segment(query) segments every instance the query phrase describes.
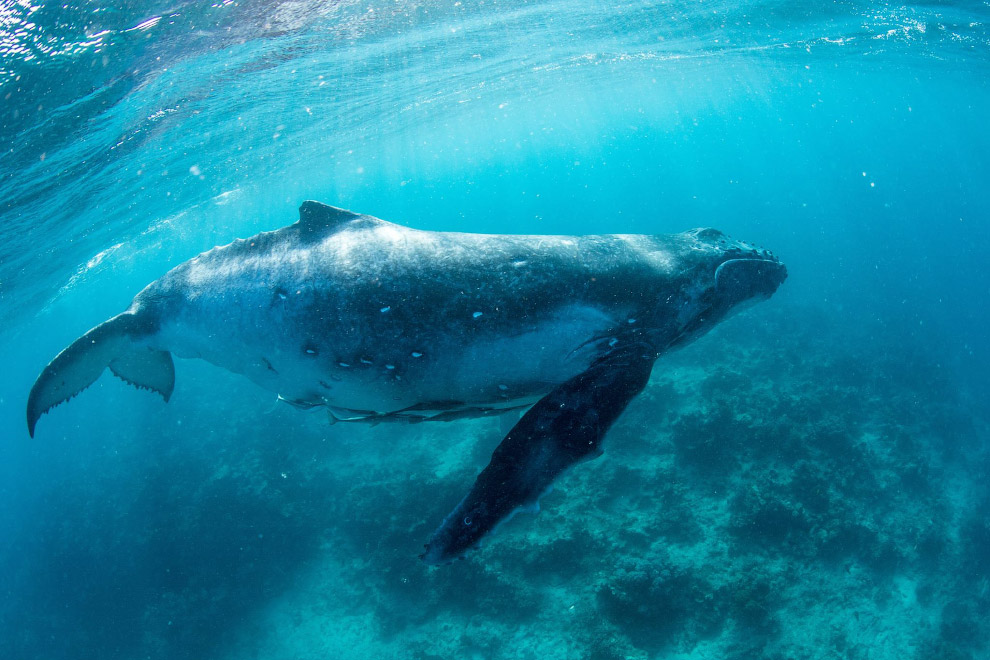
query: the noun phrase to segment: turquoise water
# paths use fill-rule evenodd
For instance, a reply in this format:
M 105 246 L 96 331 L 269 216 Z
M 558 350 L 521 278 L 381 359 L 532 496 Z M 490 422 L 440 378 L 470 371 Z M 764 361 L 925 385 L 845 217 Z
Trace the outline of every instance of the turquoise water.
M 0 442 L 0 658 L 47 658 L 983 658 L 990 652 L 990 507 L 987 397 L 990 224 L 990 3 L 716 2 L 679 0 L 654 3 L 511 2 L 379 3 L 53 4 L 0 2 Z M 324 417 L 295 410 L 243 379 L 199 361 L 177 361 L 176 392 L 168 405 L 105 374 L 91 389 L 43 418 L 32 442 L 23 423 L 27 392 L 45 363 L 82 332 L 122 310 L 144 285 L 206 248 L 291 223 L 303 199 L 316 199 L 419 228 L 504 233 L 662 233 L 709 225 L 772 249 L 786 261 L 791 277 L 775 296 L 656 364 L 652 382 L 610 432 L 604 456 L 562 477 L 537 516 L 520 514 L 467 560 L 433 570 L 416 559 L 431 531 L 467 490 L 501 437 L 493 420 L 398 426 L 327 425 Z

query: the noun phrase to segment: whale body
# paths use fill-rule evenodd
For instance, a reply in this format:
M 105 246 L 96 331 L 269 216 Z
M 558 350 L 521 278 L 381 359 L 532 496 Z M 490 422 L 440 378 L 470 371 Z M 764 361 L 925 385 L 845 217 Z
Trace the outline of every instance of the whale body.
M 658 356 L 697 337 L 744 304 L 768 298 L 786 278 L 786 268 L 772 253 L 732 239 L 711 228 L 669 235 L 524 236 L 422 231 L 307 200 L 295 224 L 215 248 L 177 266 L 138 294 L 129 309 L 90 330 L 55 357 L 36 380 L 28 398 L 27 421 L 31 436 L 41 415 L 91 385 L 107 367 L 121 379 L 169 398 L 174 388 L 173 356 L 201 359 L 245 376 L 299 408 L 325 407 L 330 421 L 431 421 L 527 410 L 503 439 L 469 493 L 430 537 L 423 559 L 439 564 L 462 555 L 516 511 L 532 507 L 562 471 L 601 453 L 602 437 L 630 400 L 644 388 Z

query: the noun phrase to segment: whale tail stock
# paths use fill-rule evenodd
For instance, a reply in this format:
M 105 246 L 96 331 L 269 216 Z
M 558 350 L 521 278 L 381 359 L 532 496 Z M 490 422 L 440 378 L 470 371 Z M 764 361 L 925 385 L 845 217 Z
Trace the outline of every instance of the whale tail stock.
M 136 387 L 149 389 L 159 393 L 168 402 L 174 387 L 174 366 L 170 352 L 150 348 L 138 340 L 151 332 L 148 322 L 135 312 L 124 312 L 93 328 L 62 351 L 47 365 L 35 382 L 29 395 L 27 407 L 27 422 L 29 433 L 33 438 L 36 423 L 41 416 L 56 406 L 70 399 L 89 386 L 109 367 L 113 374 Z

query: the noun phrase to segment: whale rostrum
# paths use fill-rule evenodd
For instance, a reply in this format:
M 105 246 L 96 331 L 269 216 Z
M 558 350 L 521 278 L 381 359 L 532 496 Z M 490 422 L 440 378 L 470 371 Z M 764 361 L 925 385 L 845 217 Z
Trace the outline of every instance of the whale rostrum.
M 136 295 L 129 309 L 90 330 L 57 355 L 38 377 L 27 400 L 27 425 L 32 437 L 40 416 L 87 388 L 107 369 L 126 382 L 170 398 L 174 388 L 173 357 L 201 359 L 243 375 L 299 408 L 325 407 L 330 422 L 435 421 L 525 411 L 495 451 L 471 490 L 429 539 L 423 559 L 436 565 L 463 555 L 518 510 L 533 509 L 557 476 L 575 464 L 601 455 L 604 436 L 632 398 L 645 387 L 658 356 L 703 334 L 734 310 L 772 295 L 786 277 L 786 268 L 772 253 L 733 239 L 712 228 L 667 235 L 494 235 L 418 230 L 307 200 L 295 224 L 213 249 L 175 267 Z

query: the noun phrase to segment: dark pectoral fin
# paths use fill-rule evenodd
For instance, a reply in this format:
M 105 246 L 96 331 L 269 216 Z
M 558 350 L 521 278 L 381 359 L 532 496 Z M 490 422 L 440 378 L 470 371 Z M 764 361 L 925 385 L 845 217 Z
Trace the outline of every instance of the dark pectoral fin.
M 631 399 L 646 386 L 656 355 L 655 351 L 646 345 L 635 345 L 601 359 L 584 372 L 557 387 L 534 405 L 510 431 L 493 453 L 491 461 L 478 477 L 469 493 L 433 534 L 421 558 L 434 565 L 452 560 L 478 544 L 485 535 L 518 510 L 535 506 L 540 496 L 548 490 L 556 477 L 572 465 L 600 455 L 603 436 Z

